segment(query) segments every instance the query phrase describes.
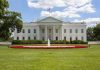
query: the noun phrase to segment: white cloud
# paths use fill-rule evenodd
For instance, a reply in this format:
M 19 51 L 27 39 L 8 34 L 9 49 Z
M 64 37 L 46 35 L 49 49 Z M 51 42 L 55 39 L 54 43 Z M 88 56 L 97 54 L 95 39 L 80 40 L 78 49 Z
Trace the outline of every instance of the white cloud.
M 52 12 L 51 13 L 47 11 L 42 11 L 41 14 L 41 16 L 52 16 L 57 18 L 68 17 L 72 18 L 73 17 L 79 17 L 81 16 L 75 13 L 76 12 L 70 12 L 72 11 L 66 12 L 67 11 L 63 12 L 58 11 Z
M 93 23 L 99 23 L 100 22 L 100 18 L 89 18 L 81 20 L 76 19 L 72 22 L 80 22 Z
M 51 8 L 58 7 L 62 7 L 66 6 L 63 0 L 28 0 L 28 3 L 29 7 L 38 8 L 46 9 Z
M 56 17 L 54 16 L 59 17 L 67 17 L 71 18 L 76 17 L 81 17 L 80 14 L 81 13 L 91 13 L 95 12 L 95 10 L 92 4 L 92 0 L 27 0 L 28 2 L 28 6 L 32 8 L 40 8 L 44 10 L 41 12 L 42 17 L 43 16 L 45 16 L 50 15 Z M 61 8 L 63 8 L 63 10 L 57 11 L 51 11 L 53 12 L 45 11 L 49 8 L 51 8 L 52 9 L 56 7 Z
M 81 20 L 76 19 L 72 22 L 85 22 L 87 25 L 87 27 L 92 27 L 99 23 L 100 23 L 100 18 L 89 18 Z

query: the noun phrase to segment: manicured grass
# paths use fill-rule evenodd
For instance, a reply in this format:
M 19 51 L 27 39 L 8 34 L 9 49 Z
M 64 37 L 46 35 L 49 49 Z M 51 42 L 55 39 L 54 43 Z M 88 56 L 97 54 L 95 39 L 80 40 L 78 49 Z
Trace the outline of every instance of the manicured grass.
M 72 49 L 17 49 L 9 48 L 6 46 L 0 46 L 0 70 L 99 70 L 100 68 L 100 45 L 91 45 L 91 47 L 89 48 Z

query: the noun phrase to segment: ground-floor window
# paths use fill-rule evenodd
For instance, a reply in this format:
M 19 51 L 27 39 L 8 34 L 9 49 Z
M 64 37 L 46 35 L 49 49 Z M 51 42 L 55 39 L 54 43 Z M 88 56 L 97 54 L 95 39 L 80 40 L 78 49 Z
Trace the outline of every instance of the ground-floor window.
M 58 37 L 56 37 L 56 40 L 58 40 Z
M 30 40 L 30 37 L 28 37 L 28 40 Z
M 78 37 L 76 37 L 76 40 L 78 40 Z
M 25 40 L 25 37 L 23 37 L 23 40 Z
M 17 37 L 17 40 L 19 40 L 19 37 Z
M 66 40 L 66 37 L 64 37 L 64 40 Z
M 34 35 L 34 40 L 36 40 L 36 37 Z
M 82 42 L 84 39 L 83 35 L 81 38 Z
M 70 41 L 72 41 L 72 37 L 70 37 Z
M 43 36 L 42 38 L 43 42 L 45 39 Z

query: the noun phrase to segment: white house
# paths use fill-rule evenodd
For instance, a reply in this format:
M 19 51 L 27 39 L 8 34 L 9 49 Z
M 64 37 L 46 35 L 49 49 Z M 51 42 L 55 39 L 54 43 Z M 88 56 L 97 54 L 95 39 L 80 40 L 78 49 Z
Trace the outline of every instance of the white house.
M 15 30 L 14 35 L 14 40 L 48 40 L 48 38 L 51 40 L 65 40 L 69 41 L 74 40 L 80 40 L 87 41 L 86 28 L 86 24 L 84 23 L 78 23 L 64 22 L 61 20 L 59 20 L 53 17 L 46 17 L 46 18 L 39 20 L 35 22 L 28 23 L 24 23 L 23 26 L 22 30 L 19 34 L 18 30 Z

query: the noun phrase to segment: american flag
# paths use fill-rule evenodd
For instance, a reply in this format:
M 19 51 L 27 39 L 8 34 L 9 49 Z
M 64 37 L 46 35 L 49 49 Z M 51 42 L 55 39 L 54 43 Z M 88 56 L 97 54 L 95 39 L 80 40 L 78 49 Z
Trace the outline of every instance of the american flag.
M 50 12 L 51 12 L 51 8 L 48 8 L 47 11 Z

